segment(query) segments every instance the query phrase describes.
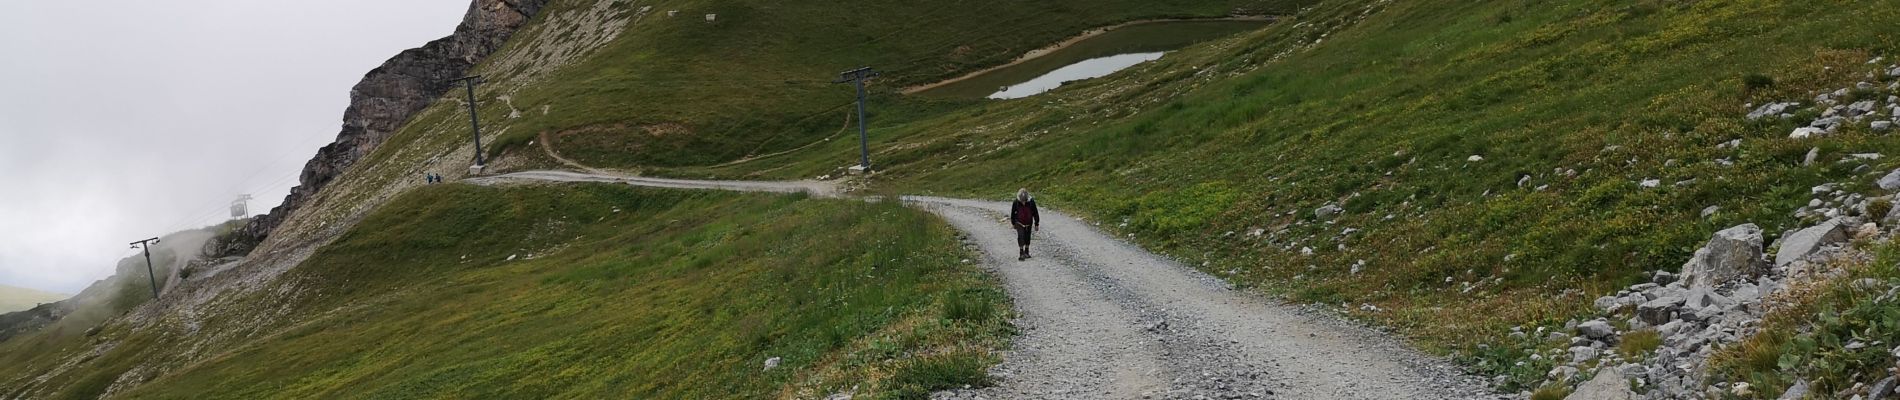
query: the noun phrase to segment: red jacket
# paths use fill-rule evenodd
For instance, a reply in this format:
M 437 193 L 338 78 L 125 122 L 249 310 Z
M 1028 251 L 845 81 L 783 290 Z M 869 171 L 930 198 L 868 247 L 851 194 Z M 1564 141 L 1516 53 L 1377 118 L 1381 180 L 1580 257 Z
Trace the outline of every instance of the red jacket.
M 1019 200 L 1013 201 L 1011 205 L 1011 210 L 1010 219 L 1013 225 L 1017 227 L 1026 227 L 1039 226 L 1040 219 L 1036 204 L 1033 198 L 1027 201 Z

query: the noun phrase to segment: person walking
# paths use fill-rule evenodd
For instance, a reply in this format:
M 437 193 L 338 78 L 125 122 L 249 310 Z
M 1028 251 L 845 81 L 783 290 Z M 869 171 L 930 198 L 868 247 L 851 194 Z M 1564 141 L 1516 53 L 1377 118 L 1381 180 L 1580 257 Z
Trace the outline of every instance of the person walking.
M 1019 261 L 1027 260 L 1030 256 L 1029 249 L 1032 231 L 1039 230 L 1040 224 L 1040 218 L 1035 201 L 1030 195 L 1026 188 L 1022 188 L 1017 192 L 1016 199 L 1011 203 L 1010 221 L 1017 233 L 1019 249 Z

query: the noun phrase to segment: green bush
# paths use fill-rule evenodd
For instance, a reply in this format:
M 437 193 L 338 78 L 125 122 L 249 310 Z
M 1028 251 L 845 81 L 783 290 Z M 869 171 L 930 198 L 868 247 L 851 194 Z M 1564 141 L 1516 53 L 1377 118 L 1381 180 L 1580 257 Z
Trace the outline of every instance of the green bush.
M 1878 219 L 1885 217 L 1892 209 L 1892 204 L 1891 200 L 1883 198 L 1880 198 L 1869 201 L 1866 206 L 1865 213 L 1869 218 Z
M 1757 73 L 1750 73 L 1743 76 L 1742 80 L 1746 89 L 1752 91 L 1769 87 L 1775 84 L 1774 79 L 1765 75 Z

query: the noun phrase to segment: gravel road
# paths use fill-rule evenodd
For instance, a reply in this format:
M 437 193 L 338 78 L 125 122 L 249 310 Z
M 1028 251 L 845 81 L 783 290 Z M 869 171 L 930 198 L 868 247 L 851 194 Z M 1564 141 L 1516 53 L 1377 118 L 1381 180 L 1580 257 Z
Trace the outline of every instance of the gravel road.
M 1439 359 L 1416 352 L 1398 340 L 1321 312 L 1313 312 L 1234 289 L 1223 281 L 1118 240 L 1060 212 L 1043 210 L 1043 229 L 1037 233 L 1030 260 L 1017 262 L 1014 235 L 1004 220 L 1007 202 L 907 196 L 902 201 L 937 214 L 966 234 L 983 255 L 985 265 L 1001 277 L 1021 316 L 1017 323 L 1022 333 L 992 373 L 1001 379 L 996 387 L 935 393 L 936 399 L 1204 399 L 1266 398 L 1287 399 L 1466 399 L 1497 398 L 1476 378 Z M 477 183 L 515 180 L 623 182 L 643 186 L 781 192 L 807 192 L 827 197 L 839 193 L 825 182 L 749 182 L 672 180 L 567 172 L 536 171 L 477 179 Z

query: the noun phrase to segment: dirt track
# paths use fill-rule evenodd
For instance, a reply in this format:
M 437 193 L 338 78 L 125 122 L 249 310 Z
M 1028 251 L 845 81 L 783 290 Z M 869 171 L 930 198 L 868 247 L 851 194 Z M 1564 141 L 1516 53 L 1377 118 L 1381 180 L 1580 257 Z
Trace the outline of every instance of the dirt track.
M 983 256 L 985 265 L 1002 279 L 1020 314 L 1021 334 L 992 373 L 1002 378 L 996 387 L 937 393 L 932 398 L 1068 398 L 1079 399 L 1126 398 L 1445 399 L 1495 398 L 1477 378 L 1462 373 L 1443 361 L 1413 351 L 1397 340 L 1321 313 L 1314 313 L 1230 288 L 1225 282 L 1120 241 L 1057 211 L 1043 210 L 1044 222 L 1028 261 L 1017 261 L 1014 234 L 1003 220 L 1007 202 L 904 196 L 904 202 L 937 214 L 970 237 Z M 482 184 L 515 180 L 571 182 L 616 182 L 655 187 L 775 192 L 807 192 L 822 196 L 838 196 L 838 192 L 826 182 L 690 181 L 537 170 L 472 180 Z

